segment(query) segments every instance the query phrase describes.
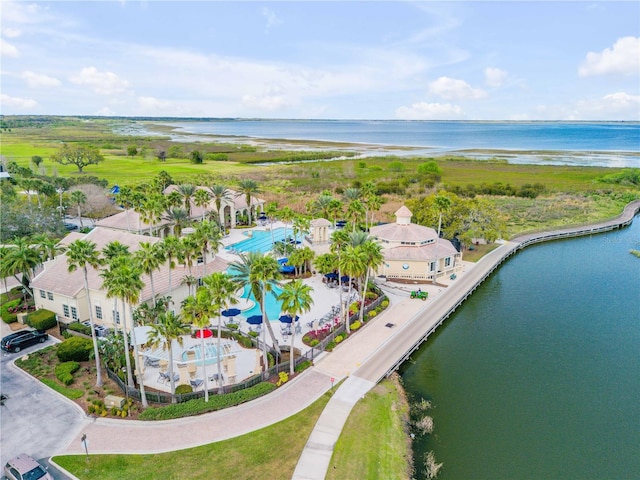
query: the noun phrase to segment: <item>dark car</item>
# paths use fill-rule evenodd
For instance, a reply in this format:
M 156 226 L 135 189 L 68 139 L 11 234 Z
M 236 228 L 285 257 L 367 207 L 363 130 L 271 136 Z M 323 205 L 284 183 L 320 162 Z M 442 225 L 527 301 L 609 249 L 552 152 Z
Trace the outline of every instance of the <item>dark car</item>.
M 42 330 L 35 330 L 31 331 L 22 331 L 11 334 L 3 338 L 0 345 L 2 349 L 8 352 L 18 352 L 27 347 L 35 344 L 45 342 L 48 338 L 48 334 Z
M 70 231 L 77 230 L 79 227 L 77 225 L 70 223 L 65 222 L 64 225 L 65 228 Z

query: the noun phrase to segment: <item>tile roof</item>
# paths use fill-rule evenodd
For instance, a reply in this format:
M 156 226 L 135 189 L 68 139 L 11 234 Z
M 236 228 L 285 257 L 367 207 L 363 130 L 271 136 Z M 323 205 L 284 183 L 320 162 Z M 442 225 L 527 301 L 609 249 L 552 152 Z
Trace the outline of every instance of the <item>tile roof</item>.
M 450 241 L 443 239 L 439 239 L 436 252 L 436 243 L 432 244 L 420 246 L 402 246 L 390 248 L 384 252 L 385 260 L 416 261 L 429 261 L 435 259 L 437 254 L 438 259 L 444 257 L 451 255 L 455 255 L 457 251 Z

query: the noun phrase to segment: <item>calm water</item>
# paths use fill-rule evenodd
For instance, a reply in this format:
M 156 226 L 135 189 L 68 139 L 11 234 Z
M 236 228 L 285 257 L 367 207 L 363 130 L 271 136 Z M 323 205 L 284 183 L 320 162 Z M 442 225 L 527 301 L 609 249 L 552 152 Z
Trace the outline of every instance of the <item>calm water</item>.
M 230 137 L 250 137 L 268 139 L 314 140 L 368 144 L 423 147 L 422 153 L 453 152 L 468 149 L 503 150 L 511 163 L 536 163 L 640 167 L 640 122 L 476 122 L 454 121 L 386 121 L 312 120 L 281 120 L 211 119 L 205 121 L 171 122 L 179 131 L 197 134 L 211 134 Z M 551 151 L 562 152 L 557 155 L 540 154 L 536 155 L 519 154 L 510 156 L 508 151 Z M 408 154 L 397 150 L 396 154 Z
M 640 479 L 640 260 L 627 252 L 632 248 L 640 250 L 640 220 L 638 216 L 631 227 L 608 234 L 543 244 L 526 249 L 512 258 L 484 283 L 401 370 L 409 395 L 431 399 L 436 407 L 431 412 L 435 422 L 435 434 L 414 444 L 418 471 L 424 451 L 435 450 L 437 461 L 445 463 L 438 480 L 501 479 Z

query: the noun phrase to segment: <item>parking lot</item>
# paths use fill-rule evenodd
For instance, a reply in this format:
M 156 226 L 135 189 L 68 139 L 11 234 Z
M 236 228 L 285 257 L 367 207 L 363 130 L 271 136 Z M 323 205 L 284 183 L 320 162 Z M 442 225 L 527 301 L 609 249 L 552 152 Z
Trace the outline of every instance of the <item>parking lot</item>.
M 0 417 L 1 421 L 0 438 L 1 449 L 0 460 L 2 466 L 11 458 L 21 453 L 26 453 L 36 459 L 41 460 L 62 451 L 84 425 L 87 417 L 73 402 L 62 397 L 15 366 L 12 362 L 21 356 L 53 344 L 54 340 L 50 337 L 46 342 L 29 347 L 18 353 L 9 353 L 2 351 L 0 359 L 0 384 L 1 392 L 6 398 L 0 408 Z M 12 333 L 8 325 L 0 322 L 2 337 Z M 55 479 L 63 479 L 68 478 L 51 468 L 49 468 Z M 45 460 L 40 462 L 46 464 Z

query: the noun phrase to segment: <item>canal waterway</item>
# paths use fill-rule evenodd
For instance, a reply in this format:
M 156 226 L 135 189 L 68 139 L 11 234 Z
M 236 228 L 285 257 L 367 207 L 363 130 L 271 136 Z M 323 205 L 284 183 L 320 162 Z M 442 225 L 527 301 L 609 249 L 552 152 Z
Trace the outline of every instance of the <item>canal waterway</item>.
M 416 478 L 424 478 L 422 458 L 427 451 L 434 451 L 437 461 L 443 463 L 439 480 L 476 479 L 640 479 L 640 425 L 640 260 L 629 253 L 629 249 L 640 249 L 640 217 L 629 227 L 604 234 L 540 244 L 521 251 L 502 265 L 400 369 L 409 396 L 430 399 L 435 407 L 429 412 L 435 423 L 434 435 L 418 438 L 414 444 Z

